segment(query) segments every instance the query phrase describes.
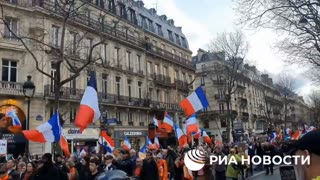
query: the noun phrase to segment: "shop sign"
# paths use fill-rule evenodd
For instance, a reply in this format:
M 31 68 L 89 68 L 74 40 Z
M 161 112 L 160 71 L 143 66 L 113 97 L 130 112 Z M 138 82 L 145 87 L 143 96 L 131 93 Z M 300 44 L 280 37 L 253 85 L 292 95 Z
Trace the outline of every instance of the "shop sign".
M 87 128 L 81 133 L 80 129 L 78 128 L 65 128 L 64 130 L 63 128 L 63 133 L 67 140 L 68 139 L 99 139 L 100 129 L 96 128 Z
M 146 130 L 117 130 L 119 131 L 115 131 L 115 136 L 118 137 L 124 137 L 129 136 L 127 137 L 142 136 L 148 136 L 148 131 Z
M 39 115 L 37 115 L 36 118 L 37 121 L 43 121 L 43 116 Z
M 115 118 L 110 118 L 112 119 L 105 119 L 104 122 L 106 124 L 111 124 L 116 123 L 119 121 Z
M 7 140 L 0 140 L 0 155 L 6 155 L 7 153 Z

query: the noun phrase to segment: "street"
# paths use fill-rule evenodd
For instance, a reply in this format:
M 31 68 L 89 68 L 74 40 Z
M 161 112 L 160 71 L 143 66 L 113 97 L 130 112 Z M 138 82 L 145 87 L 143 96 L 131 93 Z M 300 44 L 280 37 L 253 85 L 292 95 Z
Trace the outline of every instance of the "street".
M 275 168 L 274 170 L 274 174 L 272 175 L 265 176 L 267 175 L 265 175 L 265 171 L 262 171 L 254 175 L 253 177 L 247 179 L 250 180 L 281 180 L 280 175 L 279 168 Z

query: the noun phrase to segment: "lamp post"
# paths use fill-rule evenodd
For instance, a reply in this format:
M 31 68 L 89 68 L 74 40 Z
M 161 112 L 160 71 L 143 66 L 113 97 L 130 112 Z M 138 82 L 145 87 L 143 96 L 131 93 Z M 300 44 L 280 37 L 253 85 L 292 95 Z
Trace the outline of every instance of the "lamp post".
M 33 82 L 31 81 L 31 77 L 29 74 L 27 77 L 27 81 L 24 82 L 23 87 L 23 92 L 26 99 L 27 97 L 27 115 L 26 126 L 26 130 L 29 130 L 30 112 L 30 107 L 31 99 L 34 95 L 35 91 L 35 86 Z M 25 153 L 28 155 L 29 153 L 29 143 L 30 142 L 26 141 Z

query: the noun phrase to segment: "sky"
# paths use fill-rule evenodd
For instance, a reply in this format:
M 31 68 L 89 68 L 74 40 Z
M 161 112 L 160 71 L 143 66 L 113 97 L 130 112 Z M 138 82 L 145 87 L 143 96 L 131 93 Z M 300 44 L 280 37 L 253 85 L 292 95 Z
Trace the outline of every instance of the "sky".
M 166 14 L 168 18 L 174 20 L 176 26 L 182 26 L 182 31 L 186 36 L 188 40 L 190 49 L 193 51 L 193 55 L 195 55 L 198 49 L 201 48 L 208 51 L 208 45 L 212 39 L 216 37 L 218 33 L 226 32 L 230 32 L 240 28 L 236 25 L 237 23 L 236 12 L 234 11 L 235 5 L 231 0 L 143 0 L 146 8 L 156 8 L 158 15 Z M 256 66 L 262 72 L 266 72 L 273 77 L 277 77 L 283 71 L 290 74 L 295 79 L 296 93 L 307 99 L 307 97 L 314 89 L 318 89 L 308 78 L 304 76 L 306 69 L 296 65 L 290 65 L 284 62 L 285 57 L 277 50 L 274 47 L 278 37 L 272 30 L 266 29 L 262 29 L 258 31 L 254 31 L 242 28 L 241 30 L 243 31 L 249 44 L 249 51 L 247 55 L 247 61 Z

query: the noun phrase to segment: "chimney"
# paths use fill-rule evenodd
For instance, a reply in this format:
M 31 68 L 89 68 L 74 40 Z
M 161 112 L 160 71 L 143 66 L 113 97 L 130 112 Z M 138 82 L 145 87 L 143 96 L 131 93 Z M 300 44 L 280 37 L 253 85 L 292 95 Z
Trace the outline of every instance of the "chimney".
M 151 15 L 156 15 L 157 13 L 156 9 L 152 8 L 150 8 L 149 11 Z
M 182 32 L 182 27 L 180 26 L 176 28 L 181 32 Z
M 167 19 L 167 16 L 165 15 L 161 15 L 160 18 L 164 21 L 168 20 Z
M 145 7 L 144 6 L 144 4 L 142 0 L 139 0 L 136 2 L 138 7 L 141 8 Z
M 206 53 L 203 49 L 199 48 L 197 52 L 198 60 L 199 61 L 201 61 L 202 56 Z
M 173 19 L 169 19 L 168 22 L 170 25 L 174 26 L 174 20 Z

